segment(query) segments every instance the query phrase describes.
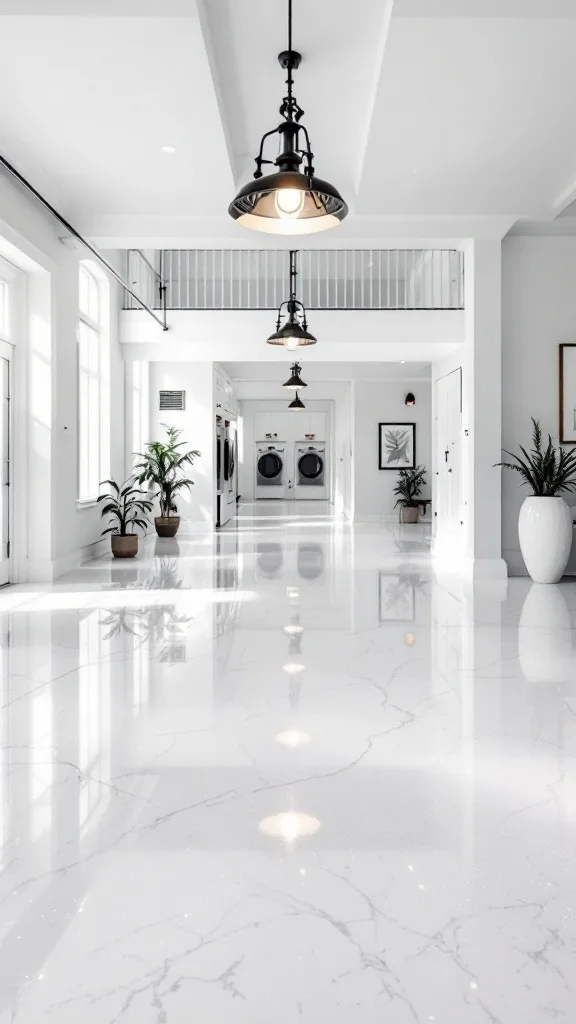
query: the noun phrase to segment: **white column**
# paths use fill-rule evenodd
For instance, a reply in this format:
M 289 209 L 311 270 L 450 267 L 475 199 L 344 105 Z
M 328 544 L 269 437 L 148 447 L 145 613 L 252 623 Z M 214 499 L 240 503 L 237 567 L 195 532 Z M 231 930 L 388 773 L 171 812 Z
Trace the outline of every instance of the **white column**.
M 501 471 L 495 465 L 501 457 L 501 239 L 472 239 L 466 244 L 465 285 L 465 345 L 463 383 L 463 484 L 466 567 L 474 579 L 503 580 L 507 575 L 506 565 L 501 556 Z

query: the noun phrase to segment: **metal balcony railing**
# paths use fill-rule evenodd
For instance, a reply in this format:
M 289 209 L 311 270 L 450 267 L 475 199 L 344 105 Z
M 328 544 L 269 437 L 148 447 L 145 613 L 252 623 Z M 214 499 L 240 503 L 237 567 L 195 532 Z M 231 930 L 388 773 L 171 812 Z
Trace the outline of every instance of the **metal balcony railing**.
M 307 309 L 363 310 L 456 310 L 464 307 L 464 256 L 461 251 L 448 249 L 316 249 L 298 251 L 298 296 Z M 161 308 L 160 281 L 166 286 L 166 309 L 199 310 L 275 310 L 288 296 L 288 254 L 286 250 L 199 249 L 185 250 L 127 251 L 127 279 L 146 302 L 154 308 Z M 139 308 L 134 299 L 125 293 L 125 309 Z

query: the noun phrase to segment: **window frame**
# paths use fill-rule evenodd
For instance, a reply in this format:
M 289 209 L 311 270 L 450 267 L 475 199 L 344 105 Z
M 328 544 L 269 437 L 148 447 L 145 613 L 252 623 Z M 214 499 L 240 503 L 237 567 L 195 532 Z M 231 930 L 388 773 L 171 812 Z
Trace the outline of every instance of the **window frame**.
M 109 334 L 109 284 L 107 279 L 91 261 L 80 261 L 78 268 L 77 370 L 76 376 L 78 400 L 77 413 L 77 508 L 95 507 L 100 491 L 100 482 L 110 476 L 110 357 Z M 83 457 L 90 464 L 91 436 L 96 433 L 98 448 L 96 459 L 97 465 L 97 480 L 87 480 L 86 494 L 82 488 L 82 474 Z M 84 308 L 82 276 L 87 276 L 88 309 Z M 97 355 L 95 368 L 91 368 L 90 335 Z M 96 301 L 95 309 L 91 309 L 90 292 L 90 288 L 95 289 Z M 97 395 L 95 403 L 90 401 L 90 390 L 95 383 Z M 87 407 L 85 417 L 82 397 L 85 389 L 87 396 Z M 93 404 L 97 408 L 97 423 L 92 422 Z M 88 340 L 84 351 L 84 330 Z

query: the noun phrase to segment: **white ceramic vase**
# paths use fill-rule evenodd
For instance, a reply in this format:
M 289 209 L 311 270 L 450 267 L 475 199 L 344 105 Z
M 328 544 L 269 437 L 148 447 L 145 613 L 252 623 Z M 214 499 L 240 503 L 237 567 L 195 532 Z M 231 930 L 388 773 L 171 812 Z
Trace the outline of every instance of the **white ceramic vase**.
M 548 497 L 530 496 L 525 499 L 520 512 L 519 521 L 519 538 L 521 551 L 529 574 L 535 583 L 555 584 L 560 580 L 566 568 L 570 555 L 573 531 L 572 511 L 562 497 Z

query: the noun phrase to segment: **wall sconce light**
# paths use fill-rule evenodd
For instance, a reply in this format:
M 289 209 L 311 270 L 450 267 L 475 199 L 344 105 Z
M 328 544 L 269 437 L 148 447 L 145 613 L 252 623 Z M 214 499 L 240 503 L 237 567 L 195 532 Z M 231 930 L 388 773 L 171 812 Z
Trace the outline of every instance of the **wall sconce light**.
M 410 392 L 406 395 L 405 400 L 405 404 L 407 407 L 411 407 L 415 406 L 416 402 L 415 395 L 411 392 Z

